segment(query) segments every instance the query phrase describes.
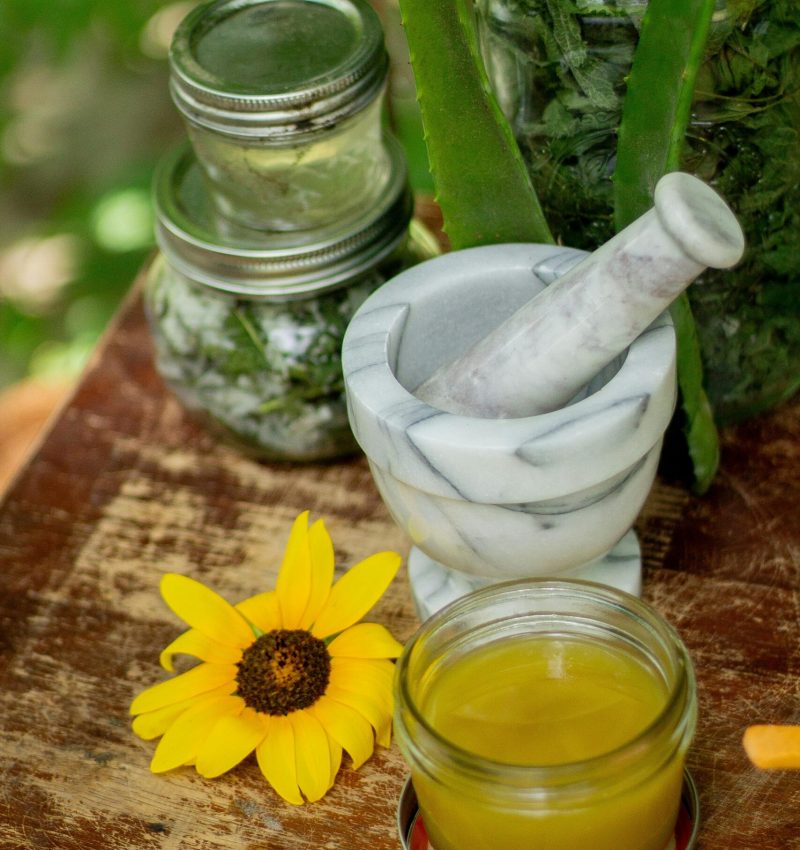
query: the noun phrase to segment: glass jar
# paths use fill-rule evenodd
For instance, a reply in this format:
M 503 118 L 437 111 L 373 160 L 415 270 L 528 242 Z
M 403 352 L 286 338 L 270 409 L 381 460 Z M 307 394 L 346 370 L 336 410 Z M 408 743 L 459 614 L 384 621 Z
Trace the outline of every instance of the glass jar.
M 407 645 L 398 663 L 395 690 L 395 728 L 399 746 L 410 766 L 413 784 L 427 831 L 435 850 L 512 850 L 547 846 L 548 850 L 667 850 L 673 836 L 680 802 L 685 757 L 696 723 L 695 682 L 691 662 L 679 636 L 650 606 L 622 592 L 586 582 L 533 580 L 494 585 L 458 600 L 427 621 Z
M 698 326 L 708 393 L 720 423 L 740 419 L 777 403 L 800 387 L 800 253 L 797 249 L 800 220 L 800 22 L 795 4 L 781 0 L 759 0 L 751 3 L 717 0 L 704 60 L 696 83 L 691 123 L 685 140 L 682 167 L 713 185 L 736 211 L 749 243 L 744 259 L 734 271 L 708 271 L 688 292 Z M 487 70 L 503 111 L 510 120 L 554 236 L 562 243 L 591 250 L 613 235 L 612 179 L 623 96 L 647 0 L 477 0 L 478 28 Z
M 225 216 L 242 225 L 265 230 L 311 229 L 346 216 L 357 215 L 381 194 L 388 181 L 389 155 L 382 141 L 381 109 L 388 65 L 380 21 L 366 0 L 219 0 L 191 11 L 176 31 L 170 52 L 171 90 L 204 173 L 212 200 Z
M 436 240 L 419 224 L 411 221 L 412 205 L 402 153 L 395 142 L 386 142 L 391 155 L 390 181 L 382 195 L 357 220 L 294 234 L 264 234 L 231 225 L 212 207 L 194 155 L 184 147 L 162 162 L 156 176 L 157 237 L 161 252 L 150 270 L 145 291 L 145 305 L 155 343 L 157 369 L 185 406 L 211 422 L 240 448 L 259 458 L 304 461 L 330 459 L 357 450 L 348 424 L 339 352 L 347 323 L 365 298 L 394 273 L 437 252 Z

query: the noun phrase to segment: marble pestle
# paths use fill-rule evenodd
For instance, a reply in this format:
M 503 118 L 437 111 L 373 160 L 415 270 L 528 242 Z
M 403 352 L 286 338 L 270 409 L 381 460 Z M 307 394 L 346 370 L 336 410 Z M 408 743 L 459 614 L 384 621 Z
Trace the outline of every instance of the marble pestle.
M 715 191 L 697 178 L 679 171 L 664 176 L 655 187 L 654 207 L 550 285 L 457 359 L 440 367 L 413 392 L 418 398 L 446 412 L 486 418 L 524 417 L 552 411 L 565 405 L 592 377 L 619 354 L 707 267 L 728 268 L 740 260 L 744 249 L 744 235 L 733 213 Z

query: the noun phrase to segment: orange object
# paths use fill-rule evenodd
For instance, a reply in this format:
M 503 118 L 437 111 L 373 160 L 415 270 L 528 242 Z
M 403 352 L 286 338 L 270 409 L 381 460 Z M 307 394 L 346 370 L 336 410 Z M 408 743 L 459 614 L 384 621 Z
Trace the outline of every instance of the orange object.
M 800 769 L 800 725 L 755 725 L 747 728 L 743 737 L 743 745 L 748 757 L 755 766 L 764 769 Z
M 35 448 L 37 439 L 42 435 L 44 427 L 50 417 L 65 400 L 73 384 L 67 379 L 28 378 L 0 391 L 0 496 Z

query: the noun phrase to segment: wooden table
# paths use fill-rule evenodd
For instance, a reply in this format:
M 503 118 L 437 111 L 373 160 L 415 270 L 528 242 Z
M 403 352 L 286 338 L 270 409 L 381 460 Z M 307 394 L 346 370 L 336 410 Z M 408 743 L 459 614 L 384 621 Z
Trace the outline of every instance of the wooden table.
M 189 419 L 153 372 L 150 344 L 140 303 L 134 294 L 110 330 L 78 388 L 0 507 L 0 848 L 246 850 L 396 850 L 395 805 L 406 769 L 396 748 L 381 751 L 357 773 L 345 766 L 333 791 L 321 803 L 295 808 L 282 803 L 267 787 L 252 759 L 219 780 L 205 781 L 188 769 L 157 777 L 147 771 L 154 744 L 140 741 L 130 732 L 127 709 L 132 696 L 164 675 L 157 664 L 159 650 L 177 634 L 178 623 L 159 598 L 158 583 L 163 570 L 191 573 L 234 601 L 272 585 L 292 518 L 303 508 L 327 519 L 342 567 L 387 547 L 406 552 L 408 544 L 383 507 L 363 460 L 303 467 L 259 465 L 222 446 Z M 645 594 L 681 632 L 696 660 L 701 720 L 689 762 L 701 794 L 703 823 L 699 847 L 709 850 L 791 850 L 800 847 L 800 772 L 761 773 L 750 767 L 739 744 L 744 727 L 752 721 L 800 722 L 800 474 L 800 402 L 726 433 L 718 482 L 704 499 L 695 499 L 679 486 L 658 482 L 638 524 L 647 568 Z M 373 614 L 404 640 L 416 626 L 404 577 L 398 579 Z

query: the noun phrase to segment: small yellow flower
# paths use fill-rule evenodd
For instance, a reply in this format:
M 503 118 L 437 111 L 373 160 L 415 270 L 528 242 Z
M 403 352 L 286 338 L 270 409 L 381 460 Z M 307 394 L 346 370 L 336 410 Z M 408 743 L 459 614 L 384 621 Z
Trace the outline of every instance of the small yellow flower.
M 141 693 L 131 704 L 134 731 L 146 741 L 161 736 L 150 767 L 157 773 L 192 764 L 202 776 L 212 778 L 227 772 L 254 751 L 263 776 L 286 801 L 296 804 L 320 799 L 333 785 L 345 750 L 356 769 L 372 754 L 375 742 L 388 747 L 391 734 L 393 661 L 403 649 L 383 625 L 358 622 L 383 594 L 400 566 L 400 556 L 392 552 L 377 553 L 354 566 L 333 586 L 334 558 L 332 542 L 321 520 L 309 527 L 307 511 L 295 520 L 274 591 L 262 593 L 233 606 L 196 580 L 169 573 L 161 581 L 161 593 L 169 607 L 191 627 L 161 652 L 161 666 L 173 673 L 173 655 L 186 654 L 198 658 L 202 663 Z

